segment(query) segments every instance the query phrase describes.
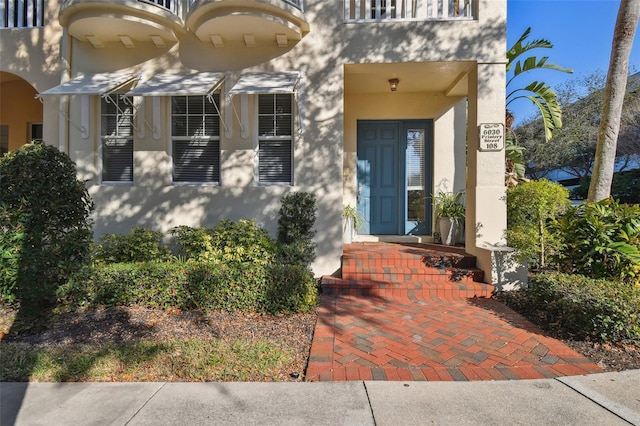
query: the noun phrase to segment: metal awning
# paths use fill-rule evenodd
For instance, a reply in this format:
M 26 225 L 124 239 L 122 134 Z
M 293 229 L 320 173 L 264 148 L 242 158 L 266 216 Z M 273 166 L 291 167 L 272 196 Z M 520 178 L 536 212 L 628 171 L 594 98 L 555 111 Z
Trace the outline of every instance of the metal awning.
M 127 95 L 138 96 L 175 96 L 198 95 L 207 95 L 219 88 L 224 80 L 224 74 L 212 72 L 197 72 L 199 73 L 179 74 L 158 74 L 126 93 Z
M 105 95 L 115 91 L 121 87 L 131 83 L 139 77 L 131 73 L 102 73 L 100 74 L 94 74 L 82 75 L 42 92 L 37 95 L 37 97 L 45 95 Z
M 233 96 L 237 94 L 291 94 L 295 93 L 300 76 L 299 72 L 254 72 L 242 74 L 237 82 L 229 92 L 229 96 Z

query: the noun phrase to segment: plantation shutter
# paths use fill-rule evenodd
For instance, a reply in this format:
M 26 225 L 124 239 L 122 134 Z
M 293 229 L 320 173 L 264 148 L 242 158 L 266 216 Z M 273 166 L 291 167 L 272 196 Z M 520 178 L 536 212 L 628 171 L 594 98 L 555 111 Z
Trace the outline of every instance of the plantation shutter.
M 102 180 L 109 182 L 131 182 L 133 179 L 133 140 L 129 139 L 109 138 L 103 142 L 103 167 Z
M 289 94 L 264 94 L 258 96 L 258 128 L 259 138 L 258 161 L 258 179 L 261 184 L 292 184 L 293 148 L 292 144 L 293 124 L 293 96 Z
M 261 183 L 271 184 L 282 183 L 290 183 L 292 175 L 292 156 L 291 141 L 279 140 L 261 140 L 259 148 L 259 179 Z
M 102 182 L 133 182 L 133 111 L 130 98 L 124 99 L 116 95 L 101 99 L 101 123 L 102 145 Z
M 220 154 L 219 141 L 215 140 L 195 140 L 189 141 L 179 140 L 175 140 L 173 154 L 174 159 L 173 180 L 176 182 L 219 182 L 220 178 Z
M 193 182 L 218 183 L 220 179 L 220 118 L 214 103 L 219 101 L 219 93 L 208 96 L 172 96 L 173 175 L 173 182 Z
M 425 168 L 425 135 L 423 129 L 409 129 L 407 133 L 407 149 L 406 153 L 407 181 L 407 187 L 410 189 L 422 189 L 424 186 L 425 178 L 424 174 Z

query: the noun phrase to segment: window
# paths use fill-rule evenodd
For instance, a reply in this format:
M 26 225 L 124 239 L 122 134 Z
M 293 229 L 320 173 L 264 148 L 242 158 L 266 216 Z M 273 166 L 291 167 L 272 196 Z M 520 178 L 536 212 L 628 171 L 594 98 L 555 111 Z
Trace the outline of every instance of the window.
M 132 98 L 115 95 L 109 96 L 101 98 L 101 129 L 102 151 L 102 182 L 133 182 L 133 115 Z
M 43 140 L 43 125 L 40 123 L 31 123 L 30 126 L 30 135 L 29 142 L 33 141 L 37 141 L 42 142 Z
M 406 154 L 406 174 L 407 220 L 415 222 L 425 222 L 425 139 L 426 129 L 410 128 L 406 130 L 407 145 Z
M 171 114 L 173 151 L 173 181 L 187 183 L 220 183 L 220 117 L 215 106 L 219 104 L 219 93 L 206 96 L 173 96 Z
M 0 125 L 0 157 L 8 152 L 9 145 L 8 140 L 9 126 L 7 125 Z
M 289 94 L 269 94 L 258 96 L 258 180 L 260 184 L 292 184 L 292 165 L 293 161 L 292 148 L 293 120 L 293 96 Z

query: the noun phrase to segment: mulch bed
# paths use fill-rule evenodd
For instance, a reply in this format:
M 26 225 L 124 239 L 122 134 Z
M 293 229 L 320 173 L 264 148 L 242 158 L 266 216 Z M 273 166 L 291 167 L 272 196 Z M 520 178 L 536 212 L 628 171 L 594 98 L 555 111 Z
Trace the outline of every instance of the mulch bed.
M 138 341 L 201 340 L 220 339 L 224 341 L 262 339 L 293 352 L 291 362 L 274 371 L 271 376 L 280 381 L 299 381 L 303 379 L 310 350 L 316 319 L 316 313 L 309 313 L 290 315 L 266 315 L 255 313 L 204 312 L 171 310 L 150 309 L 142 307 L 125 307 L 88 309 L 75 312 L 56 315 L 46 327 L 37 328 L 21 326 L 10 329 L 17 313 L 15 308 L 0 305 L 0 338 L 4 341 L 31 343 L 35 349 L 57 345 L 114 343 Z

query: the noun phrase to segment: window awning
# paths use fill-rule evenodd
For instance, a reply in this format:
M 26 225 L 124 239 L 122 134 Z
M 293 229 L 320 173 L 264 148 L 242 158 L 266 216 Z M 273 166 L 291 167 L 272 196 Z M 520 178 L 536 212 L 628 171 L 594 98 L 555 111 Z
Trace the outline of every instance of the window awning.
M 221 84 L 224 79 L 224 73 L 206 72 L 197 72 L 199 73 L 179 74 L 159 74 L 155 75 L 149 80 L 142 83 L 127 93 L 127 95 L 138 96 L 175 96 L 198 95 L 206 95 L 217 89 Z
M 38 97 L 45 95 L 104 95 L 112 92 L 123 86 L 132 82 L 138 77 L 131 73 L 124 74 L 122 73 L 102 73 L 100 74 L 92 74 L 80 76 L 49 89 L 38 94 Z
M 271 73 L 267 72 L 254 72 L 243 74 L 229 92 L 229 96 L 240 94 L 291 94 L 295 93 L 296 88 L 300 75 L 298 72 L 275 72 Z

